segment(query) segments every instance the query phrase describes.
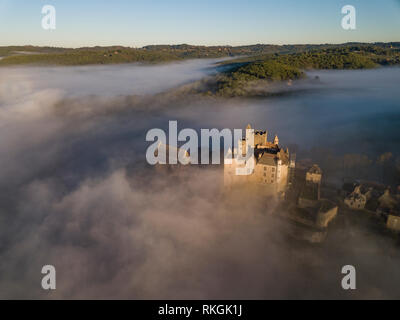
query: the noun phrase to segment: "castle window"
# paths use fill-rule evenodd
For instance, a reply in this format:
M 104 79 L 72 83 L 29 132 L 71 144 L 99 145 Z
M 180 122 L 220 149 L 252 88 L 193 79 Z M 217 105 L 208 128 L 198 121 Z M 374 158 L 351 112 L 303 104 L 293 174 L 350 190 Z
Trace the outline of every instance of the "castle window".
M 264 165 L 264 171 L 268 170 L 267 169 Z
M 264 171 L 264 177 L 266 177 L 266 173 Z
M 273 172 L 275 172 L 275 168 L 273 166 L 272 171 Z

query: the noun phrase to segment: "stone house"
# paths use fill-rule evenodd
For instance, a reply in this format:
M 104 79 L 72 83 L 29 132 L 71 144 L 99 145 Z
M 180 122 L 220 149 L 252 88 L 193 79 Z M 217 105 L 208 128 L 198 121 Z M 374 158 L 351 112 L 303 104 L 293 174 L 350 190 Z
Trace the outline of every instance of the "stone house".
M 397 214 L 389 214 L 388 216 L 387 223 L 386 225 L 388 229 L 398 232 L 400 231 L 400 216 Z
M 360 210 L 364 209 L 368 199 L 368 195 L 363 193 L 362 193 L 360 184 L 359 185 L 355 187 L 354 191 L 350 194 L 344 199 L 344 203 L 351 209 Z

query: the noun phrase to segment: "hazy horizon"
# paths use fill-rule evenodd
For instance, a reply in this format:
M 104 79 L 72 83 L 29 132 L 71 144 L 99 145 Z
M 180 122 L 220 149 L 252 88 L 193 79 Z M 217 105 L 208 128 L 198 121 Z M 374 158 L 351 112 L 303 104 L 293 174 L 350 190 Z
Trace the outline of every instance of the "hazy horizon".
M 274 43 L 251 43 L 239 45 L 223 44 L 208 45 L 204 45 L 193 43 L 154 43 L 148 44 L 141 46 L 136 47 L 119 44 L 101 45 L 82 46 L 72 47 L 64 46 L 66 47 L 60 47 L 48 45 L 36 45 L 30 44 L 16 45 L 12 44 L 0 46 L 1 47 L 11 47 L 15 46 L 22 47 L 47 47 L 69 49 L 91 48 L 100 47 L 122 47 L 139 49 L 151 46 L 181 46 L 186 45 L 190 46 L 207 47 L 240 47 L 259 46 L 257 45 L 266 46 L 291 46 L 314 45 L 335 45 L 358 44 L 367 44 L 390 43 L 400 43 L 400 38 L 399 40 L 387 41 L 365 42 L 356 41 L 344 42 L 307 43 L 284 43 L 280 44 Z
M 75 47 L 98 46 L 109 46 L 117 43 L 124 46 L 136 47 L 164 43 L 193 43 L 210 46 L 228 44 L 234 46 L 258 43 L 285 44 L 300 44 L 362 42 L 387 42 L 396 41 L 400 28 L 400 0 L 387 0 L 383 2 L 353 0 L 350 4 L 356 8 L 357 25 L 355 30 L 345 30 L 341 27 L 342 7 L 349 4 L 345 1 L 325 2 L 310 0 L 299 2 L 288 0 L 278 2 L 255 0 L 246 2 L 221 0 L 215 1 L 190 2 L 177 0 L 167 2 L 158 0 L 150 2 L 126 1 L 120 0 L 112 2 L 99 0 L 94 3 L 74 1 L 65 2 L 36 0 L 27 2 L 19 0 L 0 0 L 0 28 L 10 30 L 0 38 L 0 46 L 31 44 L 37 46 Z M 56 30 L 44 30 L 40 24 L 44 15 L 41 12 L 43 5 L 53 5 L 56 10 Z

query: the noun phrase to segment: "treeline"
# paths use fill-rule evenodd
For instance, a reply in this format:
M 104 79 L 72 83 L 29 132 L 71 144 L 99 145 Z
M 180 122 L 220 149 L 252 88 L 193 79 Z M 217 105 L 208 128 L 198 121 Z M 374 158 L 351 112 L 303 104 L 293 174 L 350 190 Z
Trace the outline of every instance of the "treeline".
M 297 54 L 279 55 L 272 58 L 274 60 L 293 66 L 304 69 L 358 69 L 373 68 L 381 65 L 400 64 L 400 54 L 399 50 L 394 49 L 386 49 L 375 46 L 368 46 L 364 47 L 356 46 L 352 46 L 348 47 L 329 49 L 324 49 L 316 51 L 310 51 Z
M 168 53 L 164 53 L 156 51 L 152 52 L 147 52 L 144 50 L 138 50 L 127 48 L 80 48 L 82 49 L 70 50 L 64 50 L 48 53 L 49 52 L 44 53 L 40 52 L 27 54 L 27 52 L 12 54 L 0 60 L 0 65 L 36 64 L 45 65 L 82 65 L 105 64 L 115 64 L 136 62 L 153 63 L 166 62 L 181 59 L 175 55 Z
M 217 80 L 215 88 L 213 91 L 218 95 L 227 96 L 234 96 L 247 95 L 250 87 L 252 84 L 257 85 L 261 79 L 266 84 L 269 82 L 300 79 L 306 75 L 298 68 L 272 60 L 262 62 L 254 62 L 243 66 L 233 71 L 217 76 Z M 252 92 L 254 88 L 250 88 Z
M 400 47 L 386 44 L 379 45 L 348 45 L 350 44 L 339 47 L 323 48 L 315 50 L 309 50 L 298 53 L 281 54 L 277 53 L 264 55 L 241 58 L 228 62 L 224 62 L 221 66 L 223 71 L 217 78 L 214 87 L 208 91 L 217 95 L 228 96 L 236 96 L 247 95 L 252 92 L 260 92 L 254 89 L 255 82 L 264 81 L 264 88 L 271 82 L 298 79 L 305 76 L 302 70 L 317 69 L 368 69 L 386 65 L 400 65 Z
M 0 61 L 0 65 L 27 64 L 83 65 L 88 64 L 105 64 L 139 62 L 154 63 L 197 58 L 214 58 L 240 56 L 247 56 L 241 60 L 247 63 L 251 61 L 263 61 L 273 58 L 278 62 L 301 68 L 315 67 L 320 68 L 336 66 L 340 68 L 348 66 L 372 66 L 371 62 L 361 58 L 357 51 L 370 54 L 373 63 L 382 64 L 398 64 L 398 55 L 400 48 L 400 42 L 391 43 L 361 44 L 350 43 L 339 45 L 326 44 L 316 45 L 269 45 L 261 44 L 245 46 L 197 46 L 184 44 L 180 45 L 154 45 L 141 48 L 135 48 L 119 46 L 101 47 L 86 47 L 74 49 L 69 48 L 23 46 L 16 46 L 0 47 L 0 57 L 4 57 Z M 337 50 L 344 50 L 341 59 L 333 62 L 337 57 Z M 346 51 L 357 56 L 347 56 Z M 393 53 L 397 51 L 397 58 Z
M 283 55 L 273 59 L 283 64 L 291 65 L 292 66 L 303 69 L 367 69 L 376 67 L 377 65 L 371 57 L 356 53 L 350 52 L 342 53 L 344 52 L 329 52 L 324 51 L 320 52 L 310 52 L 294 55 Z

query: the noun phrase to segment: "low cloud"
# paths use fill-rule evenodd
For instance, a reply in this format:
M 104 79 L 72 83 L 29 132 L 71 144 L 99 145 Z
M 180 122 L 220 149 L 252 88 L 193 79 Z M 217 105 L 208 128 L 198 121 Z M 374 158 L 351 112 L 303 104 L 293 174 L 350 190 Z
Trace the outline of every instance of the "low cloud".
M 216 166 L 172 169 L 148 167 L 145 161 L 145 133 L 151 128 L 168 126 L 168 120 L 178 120 L 179 127 L 208 128 L 240 128 L 250 122 L 258 127 L 285 128 L 283 141 L 308 139 L 308 133 L 299 131 L 305 125 L 290 118 L 282 120 L 279 115 L 288 114 L 290 101 L 223 100 L 194 97 L 178 98 L 160 92 L 180 85 L 209 71 L 203 71 L 210 61 L 184 66 L 140 67 L 147 80 L 136 85 L 132 79 L 136 76 L 126 74 L 120 79 L 122 87 L 102 93 L 110 85 L 108 77 L 117 77 L 118 72 L 125 72 L 122 66 L 113 66 L 103 72 L 98 69 L 63 68 L 35 69 L 35 74 L 22 68 L 1 69 L 2 82 L 0 93 L 0 248 L 0 298 L 138 298 L 180 299 L 341 298 L 394 298 L 399 291 L 392 279 L 398 276 L 399 255 L 394 244 L 387 239 L 374 236 L 362 226 L 334 228 L 323 245 L 309 245 L 292 238 L 288 223 L 271 214 L 276 204 L 257 198 L 245 191 L 232 195 L 222 193 L 222 170 Z M 358 272 L 359 289 L 354 292 L 346 292 L 341 289 L 341 266 L 354 263 Z M 48 293 L 40 288 L 41 266 L 52 263 L 57 269 L 57 290 Z M 164 74 L 157 83 L 157 70 Z M 276 112 L 276 106 L 284 108 Z

